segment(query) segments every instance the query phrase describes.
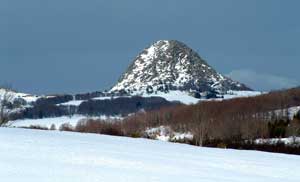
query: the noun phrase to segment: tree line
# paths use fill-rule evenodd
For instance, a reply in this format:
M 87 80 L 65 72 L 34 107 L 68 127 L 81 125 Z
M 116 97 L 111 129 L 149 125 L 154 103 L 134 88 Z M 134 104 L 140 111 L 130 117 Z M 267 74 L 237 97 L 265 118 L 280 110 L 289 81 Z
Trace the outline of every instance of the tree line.
M 186 141 L 179 141 L 199 146 L 226 147 L 283 152 L 300 154 L 300 146 L 295 147 L 283 146 L 281 144 L 275 145 L 259 145 L 254 143 L 255 139 L 262 138 L 279 138 L 293 136 L 300 136 L 300 114 L 299 112 L 290 118 L 289 108 L 295 106 L 300 106 L 300 89 L 296 88 L 283 91 L 278 91 L 265 94 L 259 96 L 218 101 L 204 101 L 194 105 L 177 105 L 161 107 L 159 109 L 136 113 L 126 118 L 122 121 L 118 121 L 114 122 L 110 121 L 90 120 L 79 123 L 73 131 L 98 133 L 134 137 L 150 137 L 144 132 L 150 128 L 155 128 L 161 126 L 171 127 L 174 131 L 182 133 L 191 132 L 194 136 L 192 140 Z

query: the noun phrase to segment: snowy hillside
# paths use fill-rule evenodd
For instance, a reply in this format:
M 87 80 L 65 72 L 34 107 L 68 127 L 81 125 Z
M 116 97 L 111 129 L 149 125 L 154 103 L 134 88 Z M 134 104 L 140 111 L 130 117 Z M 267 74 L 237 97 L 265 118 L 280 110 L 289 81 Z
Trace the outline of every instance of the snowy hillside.
M 147 48 L 140 53 L 122 76 L 119 81 L 110 91 L 117 91 L 124 90 L 128 92 L 146 90 L 149 92 L 167 90 L 175 90 L 196 91 L 200 92 L 212 90 L 220 91 L 237 90 L 251 90 L 244 85 L 222 75 L 216 71 L 193 50 L 183 43 L 175 40 L 162 40 L 156 42 L 148 48 Z
M 72 116 L 65 116 L 48 118 L 32 119 L 20 119 L 12 121 L 9 121 L 7 125 L 6 123 L 6 126 L 11 127 L 27 127 L 36 126 L 50 129 L 52 125 L 53 127 L 54 125 L 57 130 L 59 129 L 61 125 L 65 124 L 69 124 L 70 126 L 74 127 L 81 121 L 91 119 L 96 119 L 109 121 L 110 120 L 120 120 L 123 118 L 119 116 L 104 116 L 106 115 L 96 117 L 92 117 L 81 115 L 74 115 Z
M 190 93 L 186 91 L 172 90 L 167 92 L 160 92 L 160 91 L 153 93 L 148 93 L 141 91 L 137 91 L 132 93 L 133 96 L 136 95 L 144 97 L 160 97 L 165 99 L 168 101 L 173 102 L 175 101 L 180 102 L 184 104 L 195 104 L 199 102 L 199 101 L 208 100 L 215 100 L 230 99 L 244 97 L 248 97 L 257 96 L 263 94 L 263 92 L 255 91 L 230 91 L 226 92 L 223 96 L 223 98 L 215 99 L 217 98 L 207 99 L 196 98 Z M 71 101 L 59 104 L 57 105 L 72 106 L 78 106 L 82 103 L 88 100 L 73 100 Z M 119 98 L 129 98 L 132 96 L 116 96 L 112 97 L 97 97 L 90 100 L 109 100 Z
M 257 96 L 263 94 L 262 92 L 256 91 L 229 91 L 222 95 L 222 98 L 214 98 L 208 99 L 196 98 L 193 96 L 188 92 L 187 91 L 171 90 L 166 93 L 164 92 L 158 92 L 149 94 L 144 92 L 140 94 L 141 96 L 146 97 L 151 97 L 155 96 L 164 98 L 169 101 L 177 101 L 187 105 L 191 104 L 195 104 L 199 102 L 200 101 L 219 100 L 227 99 L 231 99 L 243 97 L 250 97 Z M 139 92 L 134 92 L 138 94 L 139 96 Z
M 43 131 L 22 129 L 0 128 L 0 177 L 1 181 L 10 182 L 51 182 L 55 181 L 72 182 L 80 182 L 84 181 L 93 182 L 119 182 L 123 181 L 134 182 L 197 182 L 201 181 L 212 182 L 298 182 L 300 178 L 300 156 L 267 153 L 252 151 L 245 151 L 229 150 L 195 147 L 186 145 L 139 139 L 124 138 L 100 135 L 50 131 Z
M 4 97 L 8 97 L 5 99 L 9 99 L 12 102 L 17 99 L 21 99 L 27 102 L 27 103 L 31 103 L 36 101 L 39 97 L 39 96 L 23 93 L 19 93 L 14 91 L 0 88 L 0 99 L 1 101 Z

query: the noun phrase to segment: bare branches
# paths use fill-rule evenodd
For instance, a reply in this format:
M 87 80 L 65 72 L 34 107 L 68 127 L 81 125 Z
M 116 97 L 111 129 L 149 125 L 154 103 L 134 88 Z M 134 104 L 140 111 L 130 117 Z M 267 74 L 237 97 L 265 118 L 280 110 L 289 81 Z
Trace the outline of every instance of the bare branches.
M 281 119 L 286 120 L 285 116 L 290 113 L 274 114 L 278 111 L 286 111 L 288 107 L 300 105 L 300 89 L 291 89 L 286 91 L 276 92 L 255 97 L 243 98 L 239 98 L 230 100 L 202 102 L 196 105 L 187 106 L 183 105 L 159 109 L 158 111 L 153 111 L 147 112 L 137 118 L 130 118 L 127 120 L 133 120 L 137 123 L 141 123 L 139 131 L 143 128 L 150 127 L 169 126 L 174 130 L 180 132 L 189 132 L 193 133 L 195 145 L 205 145 L 207 141 L 228 141 L 232 142 L 249 141 L 259 138 L 265 138 L 273 136 L 273 130 L 277 130 L 278 126 L 272 129 L 270 123 L 274 123 L 276 126 L 276 121 Z M 295 124 L 288 126 L 293 128 Z
M 8 111 L 9 113 L 8 109 L 14 96 L 10 89 L 6 88 L 1 88 L 0 91 L 0 126 L 3 126 L 8 120 Z

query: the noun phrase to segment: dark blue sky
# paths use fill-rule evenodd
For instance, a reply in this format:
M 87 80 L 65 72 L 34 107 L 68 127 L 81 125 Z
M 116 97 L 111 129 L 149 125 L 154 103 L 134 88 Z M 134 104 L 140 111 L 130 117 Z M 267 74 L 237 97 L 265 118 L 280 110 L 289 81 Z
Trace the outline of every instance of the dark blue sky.
M 115 82 L 131 61 L 141 50 L 157 40 L 164 39 L 176 39 L 184 42 L 197 51 L 210 64 L 220 72 L 231 76 L 250 85 L 253 89 L 267 90 L 300 85 L 300 20 L 300 1 L 267 0 L 263 1 L 259 0 L 244 1 L 240 0 L 206 0 L 155 0 L 151 1 L 133 0 L 90 0 L 86 1 L 78 0 L 0 0 L 0 83 L 10 83 L 15 88 L 24 92 L 43 93 L 82 92 L 109 88 Z

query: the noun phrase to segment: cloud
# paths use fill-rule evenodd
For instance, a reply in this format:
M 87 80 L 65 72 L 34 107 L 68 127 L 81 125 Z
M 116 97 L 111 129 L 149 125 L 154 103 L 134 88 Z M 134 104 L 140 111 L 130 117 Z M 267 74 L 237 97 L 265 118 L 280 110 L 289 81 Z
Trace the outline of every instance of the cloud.
M 259 73 L 252 70 L 246 70 L 240 69 L 242 70 L 234 70 L 228 74 L 226 75 L 234 80 L 240 81 L 240 82 L 245 84 L 251 88 L 255 90 L 266 91 L 282 89 L 287 88 L 295 87 L 300 85 L 300 82 L 296 80 L 290 78 L 264 73 Z

